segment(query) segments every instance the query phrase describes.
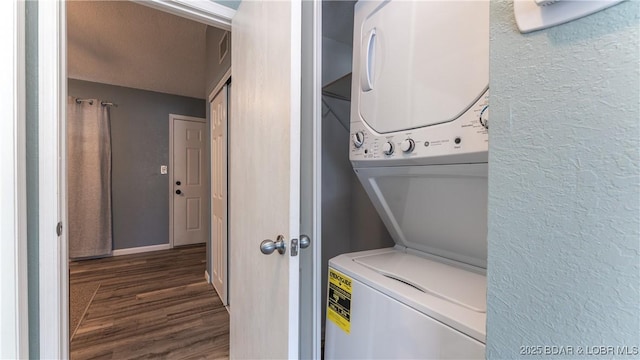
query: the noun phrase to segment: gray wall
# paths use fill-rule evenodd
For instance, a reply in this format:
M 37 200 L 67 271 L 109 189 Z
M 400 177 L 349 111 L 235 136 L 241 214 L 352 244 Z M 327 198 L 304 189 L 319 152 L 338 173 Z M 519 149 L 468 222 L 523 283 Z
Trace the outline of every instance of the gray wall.
M 531 358 L 520 353 L 520 346 L 573 346 L 577 357 L 578 346 L 640 346 L 640 167 L 640 76 L 639 72 L 640 56 L 640 2 L 625 2 L 599 13 L 561 26 L 525 35 L 517 32 L 511 0 L 491 2 L 491 111 L 489 181 L 487 357 L 493 359 Z
M 220 40 L 226 31 L 208 26 L 206 32 L 206 64 L 205 73 L 206 77 L 205 84 L 206 84 L 205 95 L 208 98 L 211 93 L 222 79 L 225 74 L 231 67 L 231 33 L 229 33 L 229 50 L 225 58 L 221 64 L 219 61 L 220 52 L 219 45 Z M 207 265 L 207 272 L 212 275 L 211 252 L 211 236 L 208 236 L 206 249 Z M 206 106 L 206 113 L 207 123 L 206 128 L 207 134 L 210 134 L 210 111 L 209 104 L 207 101 Z M 207 153 L 210 153 L 209 147 L 211 142 L 207 140 Z M 208 176 L 210 180 L 211 171 Z
M 68 84 L 68 94 L 75 97 L 96 98 L 115 102 L 119 106 L 111 109 L 112 155 L 113 245 L 114 249 L 121 249 L 161 244 L 167 244 L 169 240 L 169 182 L 168 175 L 160 175 L 160 165 L 169 165 L 169 113 L 199 117 L 205 117 L 205 100 L 116 86 L 69 79 Z
M 352 63 L 352 47 L 348 45 L 323 36 L 322 39 L 322 47 L 323 51 L 322 58 L 322 85 L 325 86 L 347 74 L 351 73 Z
M 241 2 L 241 0 L 212 0 L 217 3 L 233 9 L 237 9 L 239 6 Z
M 351 72 L 352 62 L 352 54 L 353 32 L 354 10 L 355 1 L 348 0 L 334 1 L 328 1 L 324 0 L 322 4 L 322 85 L 324 86 L 333 81 Z

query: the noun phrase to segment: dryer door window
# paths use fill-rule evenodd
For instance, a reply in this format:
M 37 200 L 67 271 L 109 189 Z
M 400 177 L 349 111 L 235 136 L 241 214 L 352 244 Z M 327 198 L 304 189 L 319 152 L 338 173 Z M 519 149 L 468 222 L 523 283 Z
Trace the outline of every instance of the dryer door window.
M 359 34 L 360 44 L 354 44 L 354 86 L 360 86 L 354 93 L 359 97 L 359 113 L 369 126 L 378 133 L 385 133 L 416 128 L 452 121 L 464 113 L 482 94 L 488 85 L 489 37 L 489 1 L 392 1 L 383 3 L 370 13 L 360 24 L 356 24 L 355 33 Z

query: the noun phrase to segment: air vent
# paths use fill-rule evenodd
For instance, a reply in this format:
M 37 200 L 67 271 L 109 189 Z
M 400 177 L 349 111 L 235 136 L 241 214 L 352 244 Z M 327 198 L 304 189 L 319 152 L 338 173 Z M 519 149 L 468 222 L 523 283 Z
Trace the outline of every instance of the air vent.
M 227 30 L 223 35 L 219 43 L 219 55 L 220 53 L 219 60 L 220 65 L 224 60 L 228 54 L 229 50 L 229 33 Z

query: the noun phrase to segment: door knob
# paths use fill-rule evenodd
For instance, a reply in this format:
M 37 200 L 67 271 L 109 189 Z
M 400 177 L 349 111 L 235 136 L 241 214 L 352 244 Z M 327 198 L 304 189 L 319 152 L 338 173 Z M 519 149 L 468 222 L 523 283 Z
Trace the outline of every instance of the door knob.
M 179 189 L 174 192 L 179 195 L 182 193 L 181 190 L 179 190 Z
M 302 234 L 300 236 L 300 248 L 303 249 L 309 247 L 311 242 L 309 236 Z
M 286 246 L 283 235 L 278 235 L 275 242 L 269 239 L 262 241 L 260 245 L 260 251 L 264 254 L 269 255 L 267 254 L 272 254 L 276 249 L 279 254 L 285 254 L 286 250 Z

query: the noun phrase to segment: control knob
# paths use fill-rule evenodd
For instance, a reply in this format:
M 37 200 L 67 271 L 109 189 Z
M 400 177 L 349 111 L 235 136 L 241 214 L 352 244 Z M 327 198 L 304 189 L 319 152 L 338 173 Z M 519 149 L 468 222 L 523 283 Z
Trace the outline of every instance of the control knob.
M 489 113 L 488 109 L 489 105 L 486 105 L 482 110 L 480 114 L 479 120 L 481 125 L 485 128 L 488 129 Z
M 413 151 L 415 147 L 415 143 L 413 139 L 407 138 L 401 144 L 401 148 L 403 152 L 408 153 L 412 152 Z
M 361 148 L 364 142 L 364 133 L 361 131 L 357 131 L 359 132 L 354 133 L 352 137 L 353 139 L 353 143 L 356 148 Z
M 382 147 L 383 152 L 385 155 L 389 155 L 393 154 L 394 150 L 394 145 L 390 142 L 386 142 Z

